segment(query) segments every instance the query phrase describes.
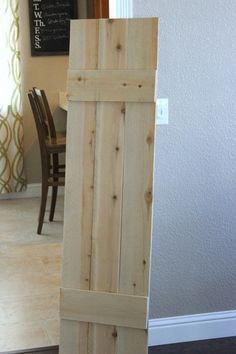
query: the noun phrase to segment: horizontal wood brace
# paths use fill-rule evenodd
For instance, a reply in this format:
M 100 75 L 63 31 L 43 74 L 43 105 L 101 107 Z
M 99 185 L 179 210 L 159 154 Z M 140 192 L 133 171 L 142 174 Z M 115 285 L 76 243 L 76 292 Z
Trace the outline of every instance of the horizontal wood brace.
M 102 292 L 81 290 L 66 288 L 61 288 L 60 313 L 62 319 L 111 325 L 117 325 L 115 326 L 143 329 L 147 329 L 148 317 L 148 297 L 140 296 L 117 294 L 119 293 L 108 293 Z
M 121 102 L 156 102 L 156 70 L 69 70 L 68 75 L 68 85 L 67 89 L 68 95 L 68 99 L 74 101 L 98 101 Z

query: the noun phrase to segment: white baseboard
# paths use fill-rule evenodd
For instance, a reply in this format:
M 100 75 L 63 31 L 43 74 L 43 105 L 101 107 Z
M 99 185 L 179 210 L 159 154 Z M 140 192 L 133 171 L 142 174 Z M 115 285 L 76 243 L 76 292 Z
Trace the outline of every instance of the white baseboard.
M 35 183 L 33 184 L 29 184 L 28 183 L 27 188 L 25 191 L 16 193 L 10 193 L 0 194 L 0 200 L 15 199 L 39 197 L 41 196 L 41 184 L 39 183 Z M 64 195 L 64 187 L 59 187 L 58 191 L 58 195 Z M 51 194 L 51 188 L 49 188 L 49 197 Z
M 193 315 L 172 317 L 168 318 L 152 319 L 149 320 L 149 346 L 152 346 L 184 342 L 203 340 L 226 337 L 236 336 L 236 311 L 232 310 L 233 311 L 228 311 L 208 313 L 199 314 Z

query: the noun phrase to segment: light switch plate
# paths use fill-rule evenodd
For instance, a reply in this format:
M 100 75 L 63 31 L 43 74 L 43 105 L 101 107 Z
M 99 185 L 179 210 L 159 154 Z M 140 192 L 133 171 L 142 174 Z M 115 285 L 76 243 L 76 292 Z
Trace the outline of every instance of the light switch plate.
M 162 99 L 157 99 L 156 119 L 156 124 L 159 125 L 167 125 L 168 123 L 168 98 L 160 98 Z

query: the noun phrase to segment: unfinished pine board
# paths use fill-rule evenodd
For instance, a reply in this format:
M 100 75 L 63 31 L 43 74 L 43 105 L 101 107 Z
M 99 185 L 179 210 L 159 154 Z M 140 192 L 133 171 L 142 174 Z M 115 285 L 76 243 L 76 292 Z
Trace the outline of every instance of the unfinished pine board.
M 117 325 L 122 327 L 146 329 L 147 327 L 147 306 L 148 304 L 147 297 L 141 296 L 126 295 L 115 293 L 82 290 L 63 288 L 61 291 L 61 318 L 65 319 L 102 324 Z
M 67 182 L 65 197 L 64 232 L 64 258 L 62 274 L 62 283 L 64 287 L 72 287 L 84 289 L 86 290 L 90 288 L 90 266 L 91 258 L 93 199 L 94 157 L 94 146 L 96 106 L 95 102 L 86 103 L 80 102 L 69 102 L 69 109 L 67 123 L 67 135 L 72 143 L 67 144 L 66 176 Z M 97 46 L 98 24 L 96 20 L 89 23 L 84 21 L 84 25 L 76 30 L 76 21 L 74 24 L 74 28 L 76 35 L 70 43 L 70 48 L 69 67 L 77 67 L 84 69 L 90 68 L 95 69 L 97 66 Z M 88 324 L 74 321 L 61 320 L 60 341 L 60 353 L 64 354 L 87 353 L 88 345 Z M 77 43 L 91 43 L 91 46 L 84 46 L 83 53 Z
M 61 331 L 60 354 L 145 354 L 147 350 L 147 329 L 151 241 L 155 115 L 157 48 L 157 19 L 133 19 L 129 20 L 72 20 L 70 52 L 70 65 L 68 73 L 68 97 L 69 101 L 67 162 L 66 183 L 63 269 L 61 296 Z
M 117 292 L 119 285 L 120 246 L 121 232 L 122 194 L 124 135 L 123 103 L 117 103 L 97 102 L 97 112 L 95 160 L 94 187 L 93 225 L 91 271 L 91 277 L 90 290 Z M 123 69 L 126 58 L 126 52 L 120 49 L 120 42 L 125 43 L 126 30 L 127 24 L 122 21 L 103 20 L 99 21 L 98 52 L 98 69 L 103 70 Z M 106 353 L 115 354 L 116 350 L 116 328 L 112 326 L 91 324 L 90 328 L 89 349 L 91 354 Z M 110 121 L 110 124 L 120 124 L 118 130 L 112 132 L 116 134 L 112 139 L 110 135 L 111 129 L 107 130 L 106 134 L 102 131 L 105 126 L 104 121 Z M 119 108 L 114 115 L 114 106 Z M 103 173 L 103 167 L 106 167 L 106 174 Z M 117 44 L 119 48 L 117 51 Z
M 71 70 L 68 74 L 68 93 L 71 100 L 88 101 L 121 102 L 153 102 L 155 99 L 155 90 L 156 70 Z

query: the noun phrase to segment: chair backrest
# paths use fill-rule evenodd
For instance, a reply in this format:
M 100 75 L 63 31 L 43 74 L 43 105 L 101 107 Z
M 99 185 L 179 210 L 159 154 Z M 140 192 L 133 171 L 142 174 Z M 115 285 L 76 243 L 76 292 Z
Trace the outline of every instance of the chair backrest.
M 48 138 L 52 138 L 50 139 L 56 138 L 56 131 L 53 119 L 48 101 L 44 90 L 34 87 L 33 88 L 33 93 L 38 104 L 38 106 L 40 110 L 45 124 L 47 128 Z
M 33 91 L 28 91 L 28 96 L 33 115 L 37 131 L 39 143 L 40 148 L 42 165 L 50 163 L 48 161 L 46 143 L 48 139 L 48 135 L 47 128 L 45 125 L 44 119 L 41 112 L 34 94 Z

